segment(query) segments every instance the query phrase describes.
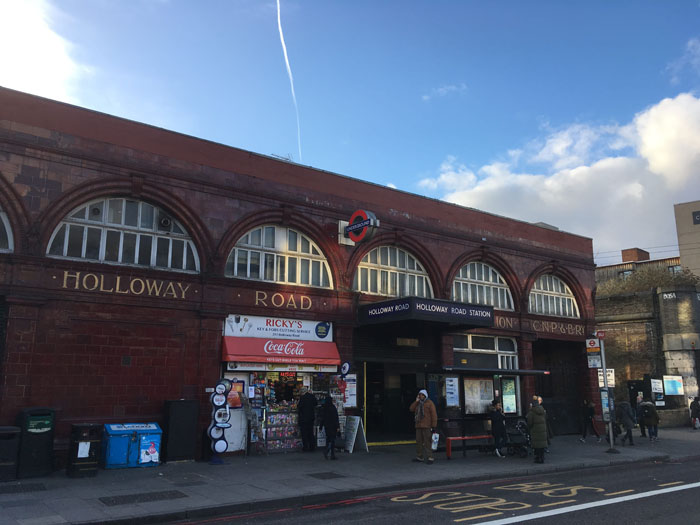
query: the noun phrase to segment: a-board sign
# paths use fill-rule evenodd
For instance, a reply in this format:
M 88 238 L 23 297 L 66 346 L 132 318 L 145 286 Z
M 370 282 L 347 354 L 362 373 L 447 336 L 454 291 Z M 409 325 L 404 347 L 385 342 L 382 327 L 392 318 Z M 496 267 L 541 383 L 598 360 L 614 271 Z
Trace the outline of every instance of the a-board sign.
M 369 452 L 361 417 L 357 416 L 349 416 L 346 418 L 345 429 L 345 450 L 352 454 L 357 442 L 358 449 L 360 450 L 364 449 L 364 451 Z

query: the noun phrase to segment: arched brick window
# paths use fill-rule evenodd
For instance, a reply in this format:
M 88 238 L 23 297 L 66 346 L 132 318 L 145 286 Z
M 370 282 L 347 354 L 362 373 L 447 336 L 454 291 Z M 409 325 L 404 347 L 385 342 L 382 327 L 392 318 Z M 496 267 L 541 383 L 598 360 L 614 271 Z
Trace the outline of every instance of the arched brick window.
M 275 225 L 265 225 L 254 228 L 240 238 L 230 253 L 225 268 L 225 275 L 229 277 L 332 289 L 332 283 L 328 264 L 325 256 L 315 242 L 305 235 L 291 228 Z
M 12 252 L 14 249 L 14 245 L 12 231 L 7 215 L 0 207 L 0 252 Z
M 507 284 L 498 271 L 486 263 L 473 261 L 462 267 L 454 279 L 452 291 L 452 300 L 460 302 L 492 306 L 496 309 L 503 310 L 514 310 L 512 295 Z
M 415 296 L 429 298 L 434 296 L 428 275 L 418 260 L 411 254 L 399 248 L 392 246 L 380 246 L 370 251 L 364 256 L 355 273 L 353 285 L 353 289 L 358 292 L 393 297 Z
M 580 318 L 579 310 L 574 295 L 564 281 L 553 275 L 546 274 L 539 277 L 535 282 L 529 296 L 529 313 L 553 316 L 573 318 Z
M 111 264 L 128 265 L 189 272 L 199 272 L 199 257 L 193 242 L 181 224 L 163 210 L 146 202 L 122 198 L 104 198 L 80 206 L 63 219 L 51 236 L 46 255 L 53 257 L 86 260 Z

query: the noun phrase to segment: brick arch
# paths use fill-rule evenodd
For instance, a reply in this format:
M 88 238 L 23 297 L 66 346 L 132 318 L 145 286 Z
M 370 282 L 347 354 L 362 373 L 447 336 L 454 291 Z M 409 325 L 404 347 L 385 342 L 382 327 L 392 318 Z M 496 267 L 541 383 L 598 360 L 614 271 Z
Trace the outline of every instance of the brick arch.
M 348 263 L 346 271 L 349 289 L 351 289 L 354 275 L 363 257 L 369 252 L 375 248 L 386 245 L 401 248 L 410 253 L 419 260 L 425 269 L 431 284 L 435 298 L 441 299 L 445 299 L 442 289 L 440 285 L 443 281 L 443 274 L 437 262 L 431 252 L 419 241 L 411 236 L 403 234 L 399 232 L 377 234 L 370 242 L 358 244 Z
M 45 255 L 49 240 L 59 222 L 65 218 L 70 211 L 86 203 L 96 199 L 111 197 L 129 198 L 146 202 L 157 206 L 170 214 L 182 224 L 197 248 L 200 265 L 200 273 L 206 273 L 209 267 L 213 245 L 210 235 L 196 212 L 183 200 L 162 187 L 148 183 L 140 178 L 118 178 L 84 184 L 72 191 L 66 193 L 40 216 L 38 222 L 41 226 L 39 241 L 39 246 L 42 251 L 41 256 Z
M 334 245 L 335 235 L 329 235 L 328 231 L 307 217 L 287 209 L 269 209 L 251 213 L 236 221 L 226 232 L 222 237 L 216 252 L 216 267 L 212 269 L 217 275 L 223 276 L 226 262 L 231 251 L 235 246 L 236 242 L 246 233 L 254 228 L 265 225 L 274 225 L 292 228 L 306 235 L 316 243 L 325 257 L 328 263 L 335 290 L 340 290 L 341 284 L 345 286 L 345 279 L 341 272 L 342 264 L 338 253 L 337 242 Z
M 32 231 L 30 215 L 20 196 L 7 180 L 4 175 L 0 171 L 0 207 L 7 215 L 10 225 L 14 248 L 14 253 L 21 253 L 28 249 L 27 243 L 26 239 L 36 238 L 36 233 Z
M 508 263 L 490 250 L 482 248 L 464 253 L 455 261 L 449 270 L 445 281 L 444 290 L 445 295 L 449 298 L 451 297 L 452 284 L 457 274 L 462 267 L 471 262 L 482 262 L 488 264 L 496 269 L 501 275 L 505 281 L 511 293 L 515 312 L 520 312 L 523 292 L 520 285 L 518 276 Z
M 521 305 L 523 313 L 528 313 L 528 304 L 530 292 L 534 283 L 541 275 L 550 274 L 562 279 L 570 288 L 579 308 L 580 320 L 585 321 L 589 320 L 586 314 L 589 305 L 586 297 L 584 289 L 573 274 L 567 269 L 553 261 L 539 266 L 530 274 L 526 281 L 521 300 Z

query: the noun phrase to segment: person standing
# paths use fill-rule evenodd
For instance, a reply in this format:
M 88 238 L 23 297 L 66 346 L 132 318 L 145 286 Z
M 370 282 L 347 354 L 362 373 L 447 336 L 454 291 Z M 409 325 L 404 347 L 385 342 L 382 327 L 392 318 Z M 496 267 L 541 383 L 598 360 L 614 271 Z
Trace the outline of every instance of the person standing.
M 658 426 L 660 419 L 655 406 L 647 397 L 641 404 L 642 410 L 642 420 L 647 430 L 650 442 L 654 442 L 658 440 Z
M 692 401 L 690 405 L 691 417 L 691 425 L 694 430 L 698 429 L 698 421 L 700 418 L 700 397 L 695 397 L 693 401 Z
M 639 426 L 640 432 L 640 437 L 646 437 L 645 427 L 642 415 L 642 410 L 643 396 L 641 392 L 639 392 L 636 401 L 636 408 L 637 422 Z
M 601 442 L 601 437 L 596 428 L 594 422 L 595 408 L 593 402 L 584 399 L 582 407 L 582 414 L 581 412 L 583 430 L 582 431 L 582 436 L 580 439 L 581 443 L 585 443 L 588 430 L 590 428 L 597 438 L 597 442 Z
M 315 450 L 315 445 L 313 432 L 313 428 L 315 420 L 315 409 L 317 405 L 317 401 L 314 395 L 310 392 L 308 388 L 304 387 L 302 391 L 302 395 L 297 406 L 299 424 L 302 438 L 303 450 L 310 452 Z
M 495 448 L 494 453 L 497 457 L 505 458 L 505 455 L 501 453 L 501 448 L 505 446 L 506 442 L 506 433 L 505 416 L 502 410 L 502 406 L 500 402 L 495 401 L 489 408 L 489 417 L 491 421 L 491 432 L 493 436 Z
M 626 440 L 629 440 L 629 445 L 634 446 L 632 430 L 634 427 L 634 412 L 629 401 L 622 401 L 617 406 L 616 411 L 620 424 L 626 433 L 622 438 L 621 442 L 624 447 Z
M 414 413 L 414 417 L 416 433 L 416 457 L 412 460 L 415 462 L 423 462 L 426 457 L 427 464 L 433 464 L 434 460 L 431 446 L 432 442 L 432 431 L 437 425 L 437 414 L 435 405 L 428 397 L 427 391 L 423 389 L 419 391 L 417 398 L 410 406 L 410 411 Z
M 532 400 L 532 405 L 527 415 L 527 422 L 532 446 L 534 450 L 535 456 L 534 463 L 544 463 L 544 452 L 547 447 L 547 439 L 546 416 L 544 409 L 540 404 L 536 397 Z
M 324 428 L 326 437 L 326 448 L 324 451 L 324 455 L 325 459 L 329 459 L 329 454 L 331 460 L 336 460 L 335 451 L 335 440 L 339 430 L 339 420 L 338 413 L 331 396 L 326 396 L 322 409 L 320 428 Z

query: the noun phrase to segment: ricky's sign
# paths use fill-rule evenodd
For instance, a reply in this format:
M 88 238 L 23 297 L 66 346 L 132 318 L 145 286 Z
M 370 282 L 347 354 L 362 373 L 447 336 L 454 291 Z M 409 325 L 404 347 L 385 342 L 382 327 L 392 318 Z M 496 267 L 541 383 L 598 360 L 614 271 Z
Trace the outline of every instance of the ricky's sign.
M 162 298 L 168 298 L 186 300 L 188 292 L 192 295 L 191 285 L 180 282 L 146 278 L 115 276 L 107 275 L 99 273 L 73 272 L 65 270 L 62 276 L 52 276 L 53 280 L 61 279 L 61 288 L 80 291 L 111 293 L 122 295 L 144 296 Z

